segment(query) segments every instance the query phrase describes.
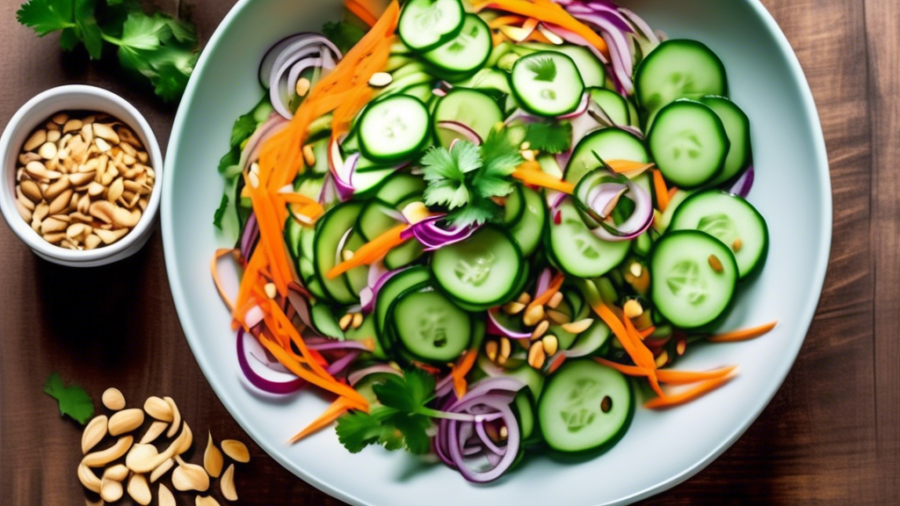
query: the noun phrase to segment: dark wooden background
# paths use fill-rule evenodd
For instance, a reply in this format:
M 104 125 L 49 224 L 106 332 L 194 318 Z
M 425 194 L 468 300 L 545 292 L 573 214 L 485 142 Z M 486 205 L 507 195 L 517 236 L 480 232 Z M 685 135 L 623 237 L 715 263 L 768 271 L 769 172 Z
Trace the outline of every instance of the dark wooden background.
M 900 3 L 896 0 L 763 0 L 791 41 L 809 78 L 822 118 L 830 158 L 835 200 L 834 246 L 824 294 L 815 321 L 796 364 L 778 395 L 748 432 L 719 459 L 690 481 L 647 502 L 656 505 L 722 504 L 823 505 L 900 505 L 900 197 Z M 57 267 L 37 259 L 5 226 L 0 226 L 0 429 L 0 503 L 27 506 L 83 504 L 84 493 L 74 473 L 80 458 L 80 428 L 56 415 L 54 402 L 40 391 L 52 370 L 83 385 L 98 398 L 105 387 L 117 386 L 135 403 L 150 395 L 172 395 L 201 441 L 208 427 L 216 438 L 247 438 L 214 395 L 193 358 L 182 333 L 168 287 L 159 233 L 137 257 L 111 267 L 83 271 Z M 62 57 L 55 35 L 41 40 L 14 22 L 18 0 L 2 0 L 0 8 L 0 125 L 5 125 L 16 109 L 34 94 L 60 84 L 85 83 L 106 87 L 132 101 L 147 116 L 164 148 L 175 112 L 119 77 L 115 64 L 91 64 L 82 54 Z M 341 504 L 301 482 L 252 445 L 253 464 L 238 468 L 238 488 L 242 504 Z M 185 4 L 206 40 L 232 5 L 232 0 L 193 0 Z M 173 11 L 176 0 L 156 0 L 159 7 Z M 201 461 L 203 444 L 198 444 L 191 460 Z M 193 504 L 193 498 L 182 496 L 179 504 Z

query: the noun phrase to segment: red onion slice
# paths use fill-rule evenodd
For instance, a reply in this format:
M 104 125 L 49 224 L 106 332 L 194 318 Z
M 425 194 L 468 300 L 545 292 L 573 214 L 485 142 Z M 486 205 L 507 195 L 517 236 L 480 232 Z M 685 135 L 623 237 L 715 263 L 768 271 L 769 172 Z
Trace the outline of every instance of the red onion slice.
M 586 47 L 593 52 L 596 57 L 604 64 L 608 64 L 609 60 L 599 49 L 578 34 L 562 27 L 555 25 L 544 23 L 544 26 L 549 30 L 564 40 L 569 43 Z
M 461 122 L 453 121 L 441 121 L 436 124 L 438 128 L 450 131 L 459 134 L 469 141 L 476 145 L 480 145 L 483 143 L 483 139 L 470 127 Z
M 357 370 L 349 374 L 347 379 L 351 386 L 355 386 L 359 381 L 372 374 L 391 374 L 401 376 L 401 373 L 395 369 L 385 364 L 379 364 L 366 368 Z
M 251 213 L 244 227 L 244 230 L 240 242 L 240 249 L 242 258 L 247 259 L 251 258 L 254 249 L 258 241 L 259 235 L 259 228 L 255 213 Z
M 248 170 L 251 164 L 258 161 L 261 149 L 267 140 L 287 126 L 288 122 L 283 117 L 276 113 L 272 113 L 266 121 L 260 125 L 247 141 L 242 151 L 239 165 L 244 171 Z
M 497 307 L 487 311 L 488 317 L 486 332 L 490 335 L 501 336 L 513 339 L 530 339 L 532 333 L 528 332 L 517 332 L 503 326 L 496 318 Z
M 443 247 L 464 241 L 471 237 L 480 227 L 476 226 L 454 227 L 450 229 L 444 229 L 437 224 L 444 219 L 447 215 L 440 214 L 426 219 L 409 227 L 402 233 L 402 237 L 406 239 L 414 237 L 425 247 L 426 252 L 434 251 Z
M 658 45 L 660 41 L 656 34 L 646 21 L 629 9 L 619 6 L 618 11 L 634 26 L 641 36 L 645 37 L 653 46 Z
M 571 113 L 564 115 L 560 116 L 559 119 L 568 120 L 582 115 L 586 113 L 588 109 L 589 105 L 591 101 L 590 94 L 585 92 L 582 97 L 581 101 L 575 111 Z
M 353 351 L 336 360 L 327 367 L 326 370 L 331 376 L 337 375 L 348 367 L 360 356 L 361 352 L 357 351 Z
M 734 184 L 730 190 L 730 193 L 737 195 L 743 198 L 747 197 L 751 191 L 755 180 L 755 170 L 753 166 L 749 166 L 743 173 Z
M 552 280 L 552 271 L 548 268 L 544 268 L 539 277 L 537 282 L 536 289 L 536 294 L 541 294 L 547 291 L 549 287 Z
M 629 179 L 620 176 L 619 182 L 609 182 L 600 184 L 590 190 L 585 200 L 580 203 L 589 209 L 600 218 L 600 226 L 591 231 L 600 239 L 613 242 L 632 240 L 644 233 L 652 225 L 654 218 L 652 199 L 647 191 Z M 616 202 L 625 193 L 635 204 L 635 208 L 631 215 L 624 223 L 617 225 L 612 224 L 603 218 L 607 217 L 612 209 L 609 205 Z M 627 188 L 627 192 L 622 191 Z
M 463 453 L 465 441 L 460 442 L 460 428 L 458 423 L 447 423 L 446 434 L 449 457 L 455 466 L 466 479 L 475 483 L 486 483 L 496 480 L 506 472 L 516 459 L 520 443 L 520 431 L 514 414 L 506 401 L 488 395 L 471 400 L 471 405 L 483 405 L 494 409 L 501 414 L 503 423 L 507 428 L 508 434 L 506 451 L 502 458 L 487 471 L 474 470 L 467 465 Z M 470 406 L 459 408 L 463 410 Z M 469 436 L 464 434 L 466 440 Z
M 299 378 L 294 378 L 289 380 L 279 381 L 274 380 L 264 377 L 254 369 L 247 357 L 250 351 L 245 339 L 255 339 L 247 334 L 240 328 L 237 334 L 237 356 L 240 368 L 246 379 L 256 388 L 267 393 L 282 395 L 289 394 L 295 392 L 304 386 L 305 382 Z M 256 342 L 256 346 L 261 347 Z

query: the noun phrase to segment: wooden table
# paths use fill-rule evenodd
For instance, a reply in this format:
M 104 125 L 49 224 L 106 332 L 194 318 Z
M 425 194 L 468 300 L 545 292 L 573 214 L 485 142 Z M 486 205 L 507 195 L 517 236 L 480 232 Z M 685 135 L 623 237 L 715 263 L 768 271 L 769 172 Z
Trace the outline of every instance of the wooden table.
M 693 479 L 647 502 L 654 505 L 721 504 L 802 504 L 867 505 L 900 503 L 900 203 L 900 141 L 900 3 L 895 0 L 764 0 L 796 49 L 818 103 L 830 155 L 835 201 L 834 245 L 829 273 L 817 316 L 797 362 L 777 396 L 747 433 L 724 455 Z M 64 269 L 37 259 L 6 227 L 0 227 L 0 257 L 6 267 L 0 295 L 0 503 L 15 505 L 81 505 L 84 493 L 74 471 L 80 458 L 80 428 L 56 415 L 54 402 L 40 391 L 52 370 L 84 386 L 97 398 L 107 386 L 117 386 L 136 404 L 149 395 L 172 395 L 199 439 L 191 459 L 199 463 L 207 429 L 217 438 L 247 438 L 210 389 L 183 337 L 168 286 L 159 233 L 138 256 L 114 266 L 92 270 Z M 131 101 L 146 115 L 164 146 L 176 108 L 162 105 L 120 77 L 115 63 L 91 64 L 83 54 L 62 55 L 55 36 L 40 40 L 14 21 L 18 1 L 8 0 L 0 8 L 0 46 L 3 50 L 0 78 L 0 123 L 4 125 L 19 106 L 39 91 L 65 83 L 88 83 L 108 88 Z M 239 468 L 237 480 L 242 504 L 341 504 L 303 483 L 251 444 L 253 465 Z M 193 0 L 193 18 L 206 40 L 233 3 L 225 0 Z M 176 0 L 159 0 L 158 6 L 172 11 Z

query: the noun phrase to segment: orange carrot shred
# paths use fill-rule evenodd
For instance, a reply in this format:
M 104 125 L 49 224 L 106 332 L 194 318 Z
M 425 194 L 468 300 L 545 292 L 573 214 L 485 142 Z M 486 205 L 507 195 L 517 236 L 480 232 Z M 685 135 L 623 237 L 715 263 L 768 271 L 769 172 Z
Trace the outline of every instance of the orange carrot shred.
M 451 372 L 454 389 L 458 398 L 461 399 L 465 396 L 467 389 L 466 377 L 471 370 L 474 364 L 478 354 L 478 350 L 467 350 L 452 367 Z
M 625 160 L 610 160 L 605 162 L 609 168 L 618 173 L 631 172 L 653 168 L 656 165 L 651 163 L 649 164 L 640 162 Z
M 542 294 L 537 294 L 533 300 L 528 304 L 525 313 L 534 307 L 548 303 L 561 288 L 565 280 L 565 276 L 560 272 L 552 279 L 547 289 Z
M 329 426 L 352 407 L 344 397 L 340 397 L 328 407 L 316 420 L 311 423 L 304 429 L 289 440 L 291 444 L 298 442 L 307 437 Z
M 675 196 L 679 190 L 677 187 L 671 187 L 668 192 L 669 199 L 670 203 L 671 201 Z
M 652 326 L 638 332 L 642 340 L 646 339 L 648 337 L 653 334 L 656 330 L 656 326 Z
M 358 0 L 346 0 L 345 5 L 347 9 L 370 27 L 374 26 L 377 22 L 377 18 L 375 14 L 369 10 L 369 7 L 365 6 Z
M 734 376 L 734 373 L 728 375 L 706 381 L 693 388 L 677 394 L 652 399 L 644 404 L 644 407 L 651 409 L 656 409 L 672 407 L 684 404 L 700 397 L 716 389 L 731 380 Z
M 643 377 L 647 377 L 650 375 L 651 371 L 645 368 L 638 366 L 630 366 L 611 361 L 600 357 L 595 357 L 594 360 L 599 363 L 616 370 L 627 376 Z
M 368 265 L 378 261 L 392 249 L 407 241 L 402 236 L 403 231 L 407 228 L 407 225 L 401 224 L 390 229 L 358 249 L 351 259 L 342 262 L 330 270 L 326 275 L 328 279 L 333 279 L 354 268 L 364 265 Z
M 661 213 L 665 211 L 669 203 L 669 195 L 667 187 L 661 172 L 657 169 L 652 170 L 653 176 L 654 189 L 657 201 L 657 207 Z
M 716 343 L 731 342 L 736 342 L 748 340 L 761 336 L 769 332 L 776 327 L 778 322 L 776 321 L 761 326 L 720 334 L 712 337 L 707 340 L 710 342 Z
M 234 302 L 229 299 L 221 283 L 218 273 L 218 261 L 223 257 L 229 254 L 239 254 L 238 250 L 231 248 L 224 248 L 216 251 L 211 262 L 211 266 L 212 276 L 217 290 L 220 296 L 226 304 L 230 311 L 234 311 Z
M 557 190 L 570 195 L 574 193 L 574 184 L 557 178 L 540 170 L 532 170 L 528 168 L 520 167 L 513 172 L 512 177 L 519 180 L 528 185 L 536 186 L 551 189 Z
M 500 16 L 490 21 L 488 24 L 491 29 L 498 29 L 502 26 L 515 25 L 522 23 L 527 19 L 521 16 L 511 15 L 503 15 L 505 16 Z
M 657 371 L 657 376 L 662 383 L 674 385 L 678 385 L 691 384 L 723 377 L 733 373 L 737 368 L 737 366 L 731 366 L 703 372 L 682 371 L 676 370 L 662 369 Z

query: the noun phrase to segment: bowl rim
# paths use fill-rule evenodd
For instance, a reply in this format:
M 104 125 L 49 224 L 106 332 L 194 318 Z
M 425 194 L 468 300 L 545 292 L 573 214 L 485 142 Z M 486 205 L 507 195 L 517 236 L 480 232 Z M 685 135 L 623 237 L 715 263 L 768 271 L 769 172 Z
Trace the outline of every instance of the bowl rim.
M 161 182 L 164 175 L 164 161 L 158 141 L 146 118 L 129 102 L 117 94 L 102 88 L 86 85 L 65 85 L 45 90 L 27 101 L 12 117 L 4 130 L 0 143 L 0 181 L 3 187 L 0 191 L 0 210 L 16 236 L 43 258 L 65 265 L 96 265 L 106 259 L 126 257 L 133 246 L 145 244 L 145 235 L 150 234 L 153 222 L 159 211 L 162 193 Z M 8 172 L 14 169 L 15 163 L 8 165 L 5 161 L 10 151 L 21 149 L 12 145 L 13 139 L 21 132 L 24 123 L 30 119 L 33 112 L 49 101 L 81 97 L 90 96 L 124 110 L 131 118 L 114 117 L 119 121 L 123 122 L 146 140 L 146 146 L 152 166 L 156 174 L 156 181 L 147 206 L 138 224 L 121 240 L 111 245 L 91 250 L 70 250 L 48 243 L 23 220 L 15 206 L 14 185 L 7 185 Z
M 821 174 L 817 191 L 822 200 L 818 210 L 823 219 L 819 231 L 823 240 L 813 270 L 814 287 L 799 316 L 800 328 L 805 329 L 803 339 L 794 339 L 783 350 L 783 356 L 788 357 L 773 388 L 758 397 L 756 403 L 750 406 L 741 423 L 710 452 L 668 479 L 607 504 L 629 504 L 658 494 L 686 481 L 701 471 L 733 445 L 755 421 L 780 389 L 795 362 L 813 320 L 824 285 L 832 241 L 833 213 L 833 200 L 828 157 L 819 114 L 810 86 L 797 56 L 779 25 L 760 0 L 744 0 L 773 37 L 774 41 L 786 58 L 791 78 L 799 84 L 799 92 L 802 97 L 801 107 L 812 129 L 814 146 L 813 163 Z M 177 261 L 174 245 L 174 218 L 171 206 L 174 189 L 174 164 L 181 148 L 180 138 L 185 127 L 189 101 L 198 86 L 199 79 L 211 55 L 220 44 L 231 25 L 249 7 L 253 0 L 238 0 L 217 28 L 198 62 L 177 113 L 170 138 L 163 184 L 166 205 L 162 209 L 162 226 L 164 253 L 169 281 L 178 315 L 187 340 L 203 373 L 222 403 L 242 428 L 275 461 L 314 487 L 340 500 L 359 506 L 377 506 L 371 502 L 351 494 L 310 474 L 290 461 L 274 448 L 257 440 L 251 427 L 233 399 L 213 375 L 206 373 L 213 369 L 206 356 L 201 353 L 202 341 L 189 330 L 194 328 L 192 316 L 187 310 L 187 299 L 175 274 Z

